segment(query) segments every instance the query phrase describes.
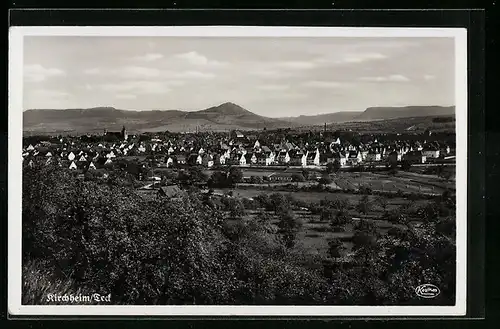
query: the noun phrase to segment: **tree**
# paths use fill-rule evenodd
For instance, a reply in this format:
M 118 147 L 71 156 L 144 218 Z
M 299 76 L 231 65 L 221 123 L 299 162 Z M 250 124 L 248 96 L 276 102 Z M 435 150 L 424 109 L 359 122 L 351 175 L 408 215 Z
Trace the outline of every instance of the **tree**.
M 370 195 L 374 192 L 373 191 L 370 187 L 366 186 L 361 186 L 360 188 L 359 186 L 359 191 L 361 194 Z
M 275 214 L 279 215 L 279 214 L 288 212 L 290 209 L 290 205 L 287 199 L 283 194 L 279 193 L 274 193 L 270 195 L 270 201 L 271 209 L 274 210 Z
M 332 239 L 328 242 L 328 253 L 330 257 L 335 258 L 340 258 L 342 255 L 342 253 L 345 249 L 343 242 L 336 238 Z
M 304 176 L 301 174 L 296 173 L 292 175 L 292 181 L 295 182 L 304 182 L 305 180 Z
M 209 187 L 213 188 L 213 187 L 217 188 L 228 187 L 229 185 L 228 177 L 226 173 L 222 171 L 214 171 L 211 175 L 209 180 L 207 181 Z
M 407 160 L 403 160 L 401 163 L 401 169 L 407 171 L 411 168 L 411 162 Z
M 327 185 L 328 185 L 332 183 L 332 179 L 327 175 L 325 175 L 321 177 L 318 182 L 319 182 L 319 184 L 324 186 Z
M 407 224 L 408 220 L 406 215 L 400 210 L 391 210 L 393 211 L 386 212 L 383 217 L 386 220 L 392 223 L 397 224 Z
M 192 182 L 207 182 L 208 178 L 208 175 L 205 173 L 203 171 L 200 167 L 194 166 L 195 167 L 190 167 L 188 171 L 189 176 Z
M 359 134 L 354 134 L 356 135 L 352 135 L 351 139 L 351 143 L 352 145 L 357 147 L 361 145 L 361 139 Z
M 444 166 L 443 164 L 438 165 L 440 166 L 435 167 L 435 170 L 436 174 L 438 177 L 442 177 L 443 172 L 445 171 Z
M 330 174 L 334 172 L 333 167 L 333 163 L 327 163 L 325 171 L 328 174 Z
M 329 174 L 338 172 L 340 170 L 341 166 L 340 162 L 336 159 L 335 158 L 334 162 L 328 163 L 326 167 L 326 173 L 328 173 Z
M 228 178 L 229 182 L 231 186 L 235 186 L 238 183 L 242 182 L 243 178 L 243 174 L 241 169 L 238 167 L 231 167 L 229 171 Z
M 350 218 L 349 218 L 348 214 L 344 211 L 338 211 L 334 219 L 330 223 L 331 226 L 337 226 L 344 225 L 348 223 Z
M 340 199 L 333 200 L 331 203 L 335 209 L 339 210 L 340 211 L 346 211 L 349 207 L 349 200 L 345 198 L 338 198 Z
M 140 135 L 139 136 L 139 141 L 141 142 L 145 141 L 149 141 L 151 140 L 151 136 L 150 135 L 142 134 Z
M 361 212 L 359 213 L 367 214 L 371 209 L 371 203 L 367 195 L 364 195 L 359 201 L 356 207 L 357 211 Z
M 354 228 L 355 231 L 363 232 L 368 233 L 375 234 L 376 232 L 376 225 L 371 221 L 365 220 L 361 220 L 359 221 L 358 221 Z
M 440 220 L 436 223 L 436 232 L 442 234 L 451 238 L 455 238 L 456 232 L 456 221 L 454 217 L 448 217 Z
M 386 211 L 388 206 L 388 202 L 387 198 L 381 196 L 377 198 L 377 202 L 380 207 L 384 212 Z
M 259 201 L 260 207 L 262 207 L 269 211 L 273 210 L 273 207 L 271 199 L 268 193 L 262 193 L 255 197 L 255 198 L 258 203 Z
M 456 202 L 456 198 L 452 192 L 448 189 L 442 193 L 440 200 L 444 205 L 450 209 L 450 210 L 455 211 Z
M 256 220 L 262 223 L 267 223 L 267 224 L 271 222 L 272 218 L 272 216 L 266 211 L 261 211 L 257 214 L 256 219 Z
M 192 178 L 190 174 L 185 170 L 181 170 L 178 172 L 177 179 L 177 180 L 180 184 L 185 185 L 191 185 L 192 183 Z
M 334 172 L 338 172 L 341 168 L 341 164 L 339 160 L 335 159 L 333 163 L 333 170 Z
M 439 216 L 439 207 L 436 203 L 432 202 L 433 203 L 429 203 L 417 210 L 417 214 L 426 222 L 436 222 Z
M 286 248 L 293 248 L 295 244 L 297 235 L 303 224 L 300 218 L 298 218 L 294 215 L 292 211 L 288 210 L 283 212 L 279 215 L 279 219 L 278 226 L 279 230 L 278 232 L 281 236 L 282 240 Z
M 359 253 L 360 259 L 366 264 L 370 257 L 374 255 L 377 250 L 377 244 L 378 236 L 375 225 L 371 222 L 360 220 L 355 227 L 355 233 L 352 239 L 353 245 L 354 243 L 353 249 Z
M 245 215 L 245 209 L 243 204 L 241 200 L 233 198 L 226 198 L 227 202 L 227 208 L 229 211 L 231 217 L 234 218 L 240 218 Z
M 257 176 L 253 175 L 250 178 L 250 183 L 255 184 L 262 184 L 263 182 L 263 180 L 261 176 Z
M 326 222 L 332 222 L 334 219 L 337 213 L 337 211 L 331 207 L 326 207 L 321 211 L 320 220 Z
M 442 178 L 447 182 L 451 180 L 453 176 L 453 174 L 452 173 L 448 171 L 444 171 L 441 175 L 441 179 Z
M 87 170 L 84 174 L 84 180 L 87 181 L 94 181 L 98 179 L 100 175 L 99 175 L 95 172 L 91 170 Z

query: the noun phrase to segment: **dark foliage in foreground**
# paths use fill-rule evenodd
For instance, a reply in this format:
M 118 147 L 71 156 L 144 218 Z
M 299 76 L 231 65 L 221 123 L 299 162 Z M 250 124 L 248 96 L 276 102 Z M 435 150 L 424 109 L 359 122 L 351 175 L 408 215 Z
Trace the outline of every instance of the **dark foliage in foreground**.
M 363 305 L 402 304 L 454 304 L 455 267 L 454 222 L 450 219 L 438 221 L 430 219 L 440 212 L 426 208 L 426 224 L 418 230 L 408 225 L 403 229 L 394 229 L 382 237 L 368 224 L 359 225 L 356 237 L 354 260 L 344 267 L 338 241 L 330 243 L 329 255 L 316 259 L 293 244 L 300 225 L 285 206 L 289 203 L 275 194 L 266 201 L 268 208 L 281 216 L 278 228 L 272 226 L 266 213 L 261 213 L 256 220 L 239 220 L 236 226 L 228 226 L 226 215 L 205 198 L 195 193 L 176 201 L 161 199 L 146 201 L 129 188 L 122 187 L 115 181 L 93 181 L 79 180 L 59 167 L 24 168 L 23 179 L 23 302 L 30 304 L 44 303 L 43 293 L 48 286 L 61 292 L 112 294 L 113 303 L 118 304 L 329 304 Z M 442 293 L 434 300 L 418 300 L 413 289 L 422 283 L 432 283 L 440 287 Z M 346 208 L 343 203 L 336 208 Z

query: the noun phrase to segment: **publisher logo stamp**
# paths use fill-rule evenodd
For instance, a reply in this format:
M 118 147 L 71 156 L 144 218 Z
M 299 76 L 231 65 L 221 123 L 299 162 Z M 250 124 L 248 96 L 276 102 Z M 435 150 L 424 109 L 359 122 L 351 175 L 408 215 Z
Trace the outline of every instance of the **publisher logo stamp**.
M 419 286 L 415 289 L 415 293 L 420 297 L 430 299 L 437 297 L 440 293 L 440 289 L 436 286 L 432 284 L 424 284 Z

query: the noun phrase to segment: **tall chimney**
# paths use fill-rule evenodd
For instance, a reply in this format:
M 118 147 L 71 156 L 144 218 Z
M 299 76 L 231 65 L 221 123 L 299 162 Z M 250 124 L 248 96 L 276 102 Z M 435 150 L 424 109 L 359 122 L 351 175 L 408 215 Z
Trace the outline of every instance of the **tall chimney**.
M 324 132 L 328 131 L 327 130 L 327 124 L 325 121 L 324 126 Z

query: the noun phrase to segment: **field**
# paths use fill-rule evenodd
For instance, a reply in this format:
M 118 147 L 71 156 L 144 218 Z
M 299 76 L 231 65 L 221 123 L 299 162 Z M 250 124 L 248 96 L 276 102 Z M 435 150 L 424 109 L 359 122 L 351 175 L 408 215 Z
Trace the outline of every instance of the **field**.
M 354 208 L 352 202 L 356 200 L 355 198 L 350 198 L 351 204 L 351 208 L 349 211 L 349 217 L 353 218 L 353 223 L 345 225 L 345 230 L 341 232 L 336 232 L 330 227 L 329 223 L 320 220 L 320 215 L 313 215 L 309 210 L 294 210 L 294 214 L 303 221 L 304 224 L 297 237 L 298 245 L 305 249 L 308 253 L 315 254 L 324 254 L 328 247 L 328 241 L 333 238 L 339 238 L 343 243 L 347 254 L 349 254 L 353 245 L 351 239 L 354 234 L 353 224 L 357 222 L 361 219 L 369 221 L 376 225 L 377 231 L 381 234 L 386 234 L 389 229 L 393 227 L 404 227 L 401 225 L 392 223 L 378 218 L 382 213 L 382 209 L 376 207 L 365 215 L 359 214 Z M 386 210 L 394 209 L 408 202 L 400 197 L 399 199 L 392 199 Z M 243 219 L 248 220 L 253 220 L 263 209 L 247 211 Z M 277 225 L 279 219 L 271 212 L 267 213 L 272 216 L 271 223 Z M 416 202 L 416 206 L 420 206 L 425 204 L 425 202 Z M 242 219 L 234 219 L 228 221 L 235 223 Z M 373 202 L 376 198 L 370 198 Z M 295 193 L 293 197 L 298 197 Z M 418 222 L 414 218 L 413 221 Z
M 333 178 L 334 182 L 343 189 L 357 189 L 361 187 L 367 187 L 373 190 L 382 191 L 397 192 L 398 190 L 409 193 L 417 193 L 440 194 L 447 189 L 453 188 L 453 182 L 448 182 L 433 175 L 426 175 L 415 173 L 399 172 L 394 175 L 389 175 L 381 173 L 340 173 Z
M 402 227 L 398 224 L 394 224 L 379 218 L 383 215 L 384 211 L 393 211 L 404 205 L 410 204 L 409 200 L 403 197 L 384 198 L 387 202 L 385 210 L 382 207 L 379 203 L 379 196 L 368 195 L 368 200 L 371 205 L 367 213 L 360 213 L 355 207 L 365 195 L 346 193 L 312 192 L 274 192 L 291 196 L 293 199 L 302 201 L 306 203 L 316 203 L 322 200 L 329 200 L 329 201 L 341 199 L 348 200 L 349 204 L 348 211 L 348 217 L 352 218 L 354 223 L 361 219 L 373 222 L 376 226 L 379 233 L 384 234 L 392 227 Z M 298 218 L 302 219 L 304 224 L 297 237 L 298 244 L 304 248 L 309 253 L 325 253 L 328 247 L 328 241 L 333 238 L 339 238 L 343 243 L 348 255 L 352 246 L 351 239 L 354 233 L 352 224 L 346 225 L 345 230 L 341 232 L 334 232 L 329 223 L 320 220 L 320 215 L 311 213 L 310 209 L 304 208 L 299 209 L 295 208 L 293 212 Z M 231 191 L 234 198 L 254 198 L 262 193 L 269 194 L 273 192 L 257 189 L 218 189 L 213 192 L 220 194 L 226 194 Z M 264 209 L 248 210 L 243 218 L 249 220 L 253 220 L 258 213 Z M 412 207 L 415 209 L 426 205 L 429 201 L 424 199 L 412 201 Z M 267 213 L 273 217 L 272 223 L 277 224 L 279 219 L 271 212 Z M 419 218 L 409 218 L 411 221 L 418 222 Z
M 279 193 L 292 198 L 305 204 L 318 203 L 322 200 L 332 201 L 341 199 L 349 201 L 348 214 L 354 223 L 360 219 L 368 220 L 374 223 L 379 233 L 384 234 L 392 227 L 400 227 L 402 226 L 380 219 L 385 211 L 392 211 L 410 203 L 409 198 L 396 194 L 397 192 L 436 195 L 443 193 L 447 189 L 454 189 L 454 182 L 450 180 L 444 180 L 435 175 L 426 175 L 421 172 L 412 172 L 399 172 L 394 175 L 390 175 L 382 172 L 378 173 L 365 172 L 361 173 L 341 172 L 331 175 L 333 183 L 329 185 L 331 191 L 309 191 L 305 190 L 287 191 L 285 185 L 301 188 L 318 184 L 314 181 L 295 183 L 238 184 L 237 188 L 219 188 L 212 190 L 216 196 L 229 195 L 238 199 L 253 199 L 260 195 L 265 194 Z M 297 236 L 298 245 L 313 254 L 324 254 L 328 247 L 328 241 L 333 238 L 339 238 L 344 244 L 346 255 L 350 253 L 353 244 L 350 240 L 355 233 L 352 224 L 347 224 L 341 232 L 334 232 L 328 222 L 321 221 L 319 213 L 313 214 L 307 207 L 303 208 L 295 207 L 293 211 L 296 217 L 300 218 L 304 224 Z M 369 210 L 365 213 L 360 213 L 356 207 L 366 195 L 352 192 L 362 187 L 369 188 L 373 191 L 390 192 L 395 193 L 392 197 L 372 195 L 368 195 L 368 200 L 371 205 Z M 266 176 L 277 171 L 258 169 L 244 169 L 244 177 L 253 176 Z M 424 198 L 416 199 L 410 202 L 415 209 L 425 206 L 429 201 Z M 247 209 L 243 219 L 252 220 L 263 209 L 251 210 Z M 272 216 L 272 223 L 277 225 L 278 219 L 272 211 L 267 213 Z M 153 191 L 141 191 L 144 196 L 152 195 Z M 385 210 L 380 202 L 381 197 L 386 201 Z M 420 218 L 409 218 L 410 221 L 419 222 Z M 234 223 L 242 219 L 228 220 Z M 211 170 L 206 170 L 207 175 L 211 175 Z M 172 171 L 172 169 L 161 169 L 167 171 Z M 301 171 L 297 168 L 292 170 Z
M 362 187 L 369 188 L 374 191 L 391 192 L 395 193 L 399 191 L 406 193 L 441 194 L 448 189 L 454 189 L 454 180 L 447 181 L 435 175 L 426 175 L 417 173 L 399 172 L 394 175 L 390 175 L 383 173 L 372 173 L 368 172 L 362 173 L 341 172 L 331 175 L 332 183 L 329 187 L 333 189 L 357 190 Z M 250 171 L 244 170 L 244 176 L 257 174 L 261 176 L 268 175 L 276 171 Z M 246 188 L 250 184 L 245 184 L 245 191 L 241 190 L 236 191 L 246 197 L 252 197 L 252 188 Z M 284 185 L 283 183 L 275 184 L 264 183 L 259 186 L 270 186 Z M 292 183 L 300 187 L 307 185 L 311 185 L 311 183 Z M 253 185 L 256 190 L 259 185 Z
M 447 173 L 450 177 L 448 180 L 437 176 L 434 171 L 433 167 L 421 166 L 423 167 L 412 167 L 410 171 L 400 171 L 390 176 L 387 171 L 373 172 L 356 172 L 340 171 L 331 175 L 332 183 L 327 186 L 331 189 L 344 190 L 358 190 L 361 188 L 368 188 L 373 191 L 398 193 L 400 191 L 404 193 L 415 193 L 435 195 L 440 194 L 449 189 L 454 190 L 455 186 L 454 176 L 455 174 L 455 166 L 445 166 L 443 172 Z M 264 178 L 277 173 L 302 173 L 303 168 L 297 167 L 288 168 L 282 167 L 280 168 L 242 168 L 243 178 L 249 178 L 253 176 Z M 242 191 L 237 192 L 243 196 L 251 198 L 254 193 L 252 189 L 275 187 L 289 184 L 292 182 L 267 182 L 265 180 L 263 184 L 241 184 Z M 177 170 L 169 168 L 156 168 L 149 171 L 148 175 L 163 176 L 161 175 L 169 176 Z M 315 179 L 306 182 L 292 183 L 299 188 L 317 184 Z M 319 177 L 322 175 L 321 171 L 308 169 L 309 173 Z M 208 169 L 202 170 L 208 177 L 215 171 Z M 141 158 L 139 157 L 129 157 L 132 158 Z

